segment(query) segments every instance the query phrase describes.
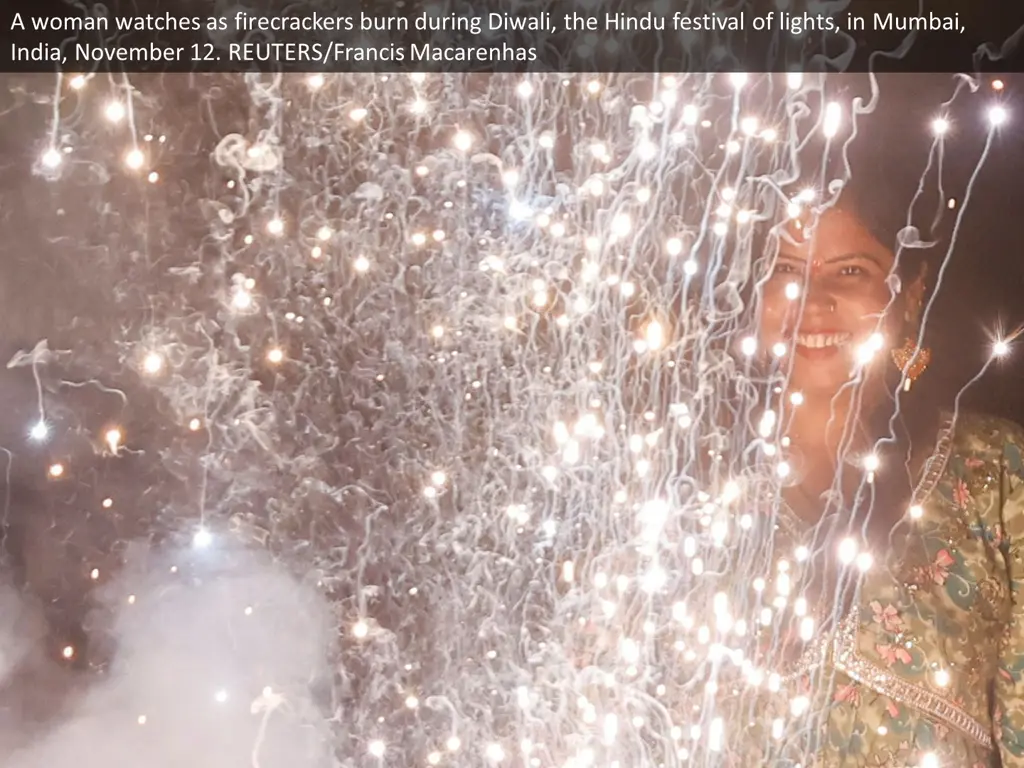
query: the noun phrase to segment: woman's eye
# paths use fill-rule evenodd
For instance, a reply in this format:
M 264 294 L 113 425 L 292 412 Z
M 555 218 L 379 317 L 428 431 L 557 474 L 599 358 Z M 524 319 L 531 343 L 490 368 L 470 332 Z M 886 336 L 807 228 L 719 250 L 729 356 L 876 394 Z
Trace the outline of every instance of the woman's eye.
M 795 266 L 791 264 L 785 263 L 776 263 L 774 271 L 777 274 L 791 274 L 797 271 Z
M 860 276 L 865 273 L 862 267 L 855 265 L 846 265 L 841 268 L 839 273 L 843 276 Z

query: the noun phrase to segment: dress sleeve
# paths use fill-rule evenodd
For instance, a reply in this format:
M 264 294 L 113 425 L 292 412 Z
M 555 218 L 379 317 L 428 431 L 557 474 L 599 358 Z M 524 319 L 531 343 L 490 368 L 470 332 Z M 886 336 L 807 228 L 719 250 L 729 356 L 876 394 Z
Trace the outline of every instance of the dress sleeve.
M 990 494 L 993 498 L 986 516 L 987 532 L 1000 546 L 1007 568 L 1007 579 L 1010 589 L 1011 607 L 1000 647 L 1000 656 L 996 674 L 993 716 L 994 735 L 1004 768 L 1024 768 L 1024 468 L 1021 461 L 1024 448 L 1024 433 L 1015 426 L 1005 432 L 998 468 L 990 467 L 993 472 Z

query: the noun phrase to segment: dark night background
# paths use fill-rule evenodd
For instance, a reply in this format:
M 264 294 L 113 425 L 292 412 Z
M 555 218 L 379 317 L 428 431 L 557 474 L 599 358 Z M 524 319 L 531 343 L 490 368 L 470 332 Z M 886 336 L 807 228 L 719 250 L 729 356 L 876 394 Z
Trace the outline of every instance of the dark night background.
M 31 366 L 0 370 L 0 464 L 12 456 L 6 486 L 4 569 L 44 607 L 50 634 L 43 656 L 55 657 L 69 639 L 83 643 L 82 626 L 87 614 L 88 564 L 116 561 L 116 543 L 145 531 L 151 515 L 146 500 L 151 488 L 171 480 L 146 451 L 115 463 L 101 462 L 95 438 L 109 422 L 122 424 L 133 434 L 162 439 L 158 408 L 148 401 L 142 383 L 112 373 L 110 377 L 128 390 L 131 411 L 124 411 L 120 399 L 97 387 L 67 387 L 51 376 L 44 384 L 51 389 L 49 413 L 65 433 L 61 450 L 98 454 L 95 467 L 67 483 L 47 483 L 46 467 L 55 458 L 51 448 L 34 448 L 26 438 L 28 428 L 39 416 Z M 5 364 L 18 350 L 31 350 L 40 339 L 49 339 L 49 348 L 73 351 L 59 362 L 67 367 L 67 379 L 80 381 L 96 374 L 88 359 L 103 360 L 104 329 L 116 326 L 110 287 L 92 273 L 89 252 L 67 234 L 77 226 L 88 228 L 90 242 L 110 224 L 115 239 L 116 216 L 64 223 L 55 236 L 65 203 L 60 187 L 31 174 L 45 136 L 45 108 L 26 96 L 37 85 L 47 92 L 47 78 L 0 79 L 0 321 L 0 358 Z M 979 93 L 960 100 L 979 108 L 954 110 L 944 161 L 950 195 L 958 199 L 982 149 L 987 128 L 983 108 L 997 99 L 1006 105 L 1011 118 L 993 139 L 992 151 L 974 189 L 952 259 L 929 322 L 927 338 L 935 353 L 926 377 L 950 398 L 987 360 L 994 332 L 1006 335 L 1024 324 L 1024 252 L 1024 77 L 1007 76 L 1001 93 L 991 89 L 991 76 L 982 81 Z M 885 77 L 878 111 L 864 119 L 851 161 L 854 175 L 863 174 L 882 190 L 914 189 L 931 141 L 928 125 L 938 105 L 954 91 L 952 75 L 904 75 Z M 1024 338 L 1007 359 L 998 363 L 964 396 L 963 405 L 1024 422 Z M 0 691 L 0 717 L 8 716 L 32 695 L 44 710 L 54 697 L 46 686 L 33 685 L 13 699 L 11 690 Z M 100 516 L 92 512 L 114 488 L 121 508 L 134 510 L 127 517 Z M 181 162 L 196 162 L 189 147 L 173 146 L 168 151 L 181 153 Z M 194 212 L 181 211 L 183 220 L 195 222 Z M 85 665 L 84 655 L 72 664 Z

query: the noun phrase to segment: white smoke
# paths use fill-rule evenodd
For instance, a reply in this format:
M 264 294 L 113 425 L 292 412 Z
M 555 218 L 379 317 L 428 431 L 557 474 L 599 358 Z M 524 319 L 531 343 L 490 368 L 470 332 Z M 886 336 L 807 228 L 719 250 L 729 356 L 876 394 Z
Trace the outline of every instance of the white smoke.
M 114 618 L 106 629 L 116 646 L 109 669 L 103 675 L 85 675 L 44 659 L 39 642 L 43 628 L 37 608 L 6 588 L 1 594 L 0 644 L 4 676 L 0 747 L 10 768 L 125 768 L 142 765 L 157 768 L 187 765 L 208 768 L 236 765 L 307 768 L 323 764 L 324 733 L 308 721 L 324 722 L 323 713 L 313 717 L 312 693 L 326 669 L 329 615 L 315 587 L 297 582 L 265 555 L 233 549 L 216 539 L 208 546 L 137 558 L 103 592 Z

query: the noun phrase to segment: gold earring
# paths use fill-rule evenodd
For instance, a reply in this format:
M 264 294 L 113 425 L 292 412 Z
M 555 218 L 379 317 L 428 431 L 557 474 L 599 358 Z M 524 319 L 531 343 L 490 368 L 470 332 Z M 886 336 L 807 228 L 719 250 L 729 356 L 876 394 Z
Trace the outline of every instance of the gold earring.
M 923 374 L 931 361 L 931 349 L 924 347 L 918 347 L 916 338 L 908 337 L 902 347 L 894 348 L 891 353 L 893 361 L 898 369 L 904 374 L 904 390 L 908 392 L 915 381 Z

